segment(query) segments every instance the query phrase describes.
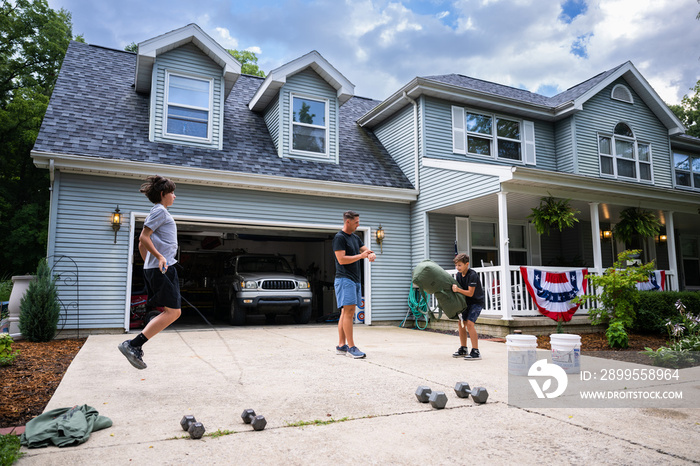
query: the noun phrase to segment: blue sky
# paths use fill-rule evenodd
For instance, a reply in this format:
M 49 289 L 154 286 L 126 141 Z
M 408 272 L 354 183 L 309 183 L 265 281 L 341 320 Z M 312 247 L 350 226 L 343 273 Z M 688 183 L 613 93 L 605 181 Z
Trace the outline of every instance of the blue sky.
M 700 78 L 700 22 L 696 19 L 700 6 L 696 0 L 252 0 L 209 0 L 201 2 L 177 0 L 47 0 L 52 8 L 64 8 L 71 12 L 75 34 L 83 34 L 88 43 L 120 49 L 132 42 L 140 42 L 194 22 L 226 48 L 248 49 L 257 53 L 261 69 L 268 72 L 312 50 L 317 50 L 355 85 L 356 95 L 383 100 L 416 76 L 456 73 L 549 95 L 553 95 L 630 59 L 666 103 L 679 103 Z

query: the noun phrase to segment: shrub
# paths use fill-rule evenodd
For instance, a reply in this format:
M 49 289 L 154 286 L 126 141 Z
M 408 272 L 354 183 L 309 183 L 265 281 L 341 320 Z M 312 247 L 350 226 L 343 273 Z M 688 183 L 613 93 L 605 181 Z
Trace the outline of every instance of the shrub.
M 700 315 L 700 293 L 692 291 L 659 291 L 655 292 L 643 291 L 638 291 L 635 298 L 636 318 L 633 328 L 636 333 L 661 335 L 667 333 L 667 329 L 666 324 L 669 319 L 675 319 L 678 313 L 674 304 L 679 300 L 681 300 L 689 312 L 696 315 Z
M 611 348 L 628 348 L 628 336 L 626 332 L 623 323 L 618 321 L 611 322 L 606 331 L 606 336 L 608 343 Z
M 20 438 L 14 434 L 7 434 L 5 435 L 0 435 L 0 465 L 11 465 L 25 454 L 20 452 Z
M 656 350 L 649 348 L 645 348 L 645 353 L 649 355 L 655 365 L 676 368 L 681 368 L 695 365 L 700 362 L 700 315 L 695 315 L 689 311 L 680 299 L 674 304 L 678 312 L 676 319 L 669 319 L 666 324 L 668 331 L 671 340 L 668 347 L 662 347 Z
M 33 342 L 41 342 L 50 341 L 55 336 L 60 312 L 60 307 L 57 295 L 56 278 L 52 276 L 46 260 L 42 259 L 39 264 L 35 278 L 29 285 L 25 295 L 20 303 L 19 329 L 26 339 Z
M 12 364 L 19 353 L 18 351 L 12 351 L 12 347 L 13 339 L 8 333 L 0 334 L 0 366 L 6 366 Z

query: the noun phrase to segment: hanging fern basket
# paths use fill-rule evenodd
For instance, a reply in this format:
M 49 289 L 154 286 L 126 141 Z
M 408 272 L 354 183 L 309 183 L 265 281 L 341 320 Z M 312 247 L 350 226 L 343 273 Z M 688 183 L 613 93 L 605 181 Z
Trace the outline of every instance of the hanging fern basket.
M 570 199 L 558 200 L 551 196 L 541 198 L 539 206 L 531 209 L 533 213 L 527 217 L 531 219 L 533 224 L 540 235 L 545 234 L 549 235 L 551 229 L 556 229 L 560 232 L 565 228 L 569 228 L 573 227 L 575 223 L 579 221 L 575 216 L 581 212 L 570 206 Z

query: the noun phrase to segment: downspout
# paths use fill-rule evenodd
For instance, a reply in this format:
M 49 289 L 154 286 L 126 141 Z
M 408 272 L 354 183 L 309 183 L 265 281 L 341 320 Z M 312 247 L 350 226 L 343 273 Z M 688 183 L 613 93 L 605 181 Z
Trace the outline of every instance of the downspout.
M 50 195 L 49 214 L 49 228 L 47 242 L 47 257 L 51 257 L 53 254 L 53 240 L 51 235 L 52 217 L 53 208 L 55 204 L 54 194 L 55 172 L 55 162 L 53 158 L 49 160 L 49 168 L 50 182 L 49 191 Z

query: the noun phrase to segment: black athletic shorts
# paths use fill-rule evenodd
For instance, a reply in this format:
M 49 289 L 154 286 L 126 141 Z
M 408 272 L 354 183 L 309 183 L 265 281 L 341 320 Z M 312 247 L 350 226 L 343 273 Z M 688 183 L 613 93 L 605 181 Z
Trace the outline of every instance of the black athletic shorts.
M 181 299 L 178 275 L 175 266 L 169 266 L 165 274 L 161 273 L 157 268 L 144 269 L 144 276 L 148 297 L 148 304 L 155 307 L 161 306 L 176 309 L 181 309 Z

